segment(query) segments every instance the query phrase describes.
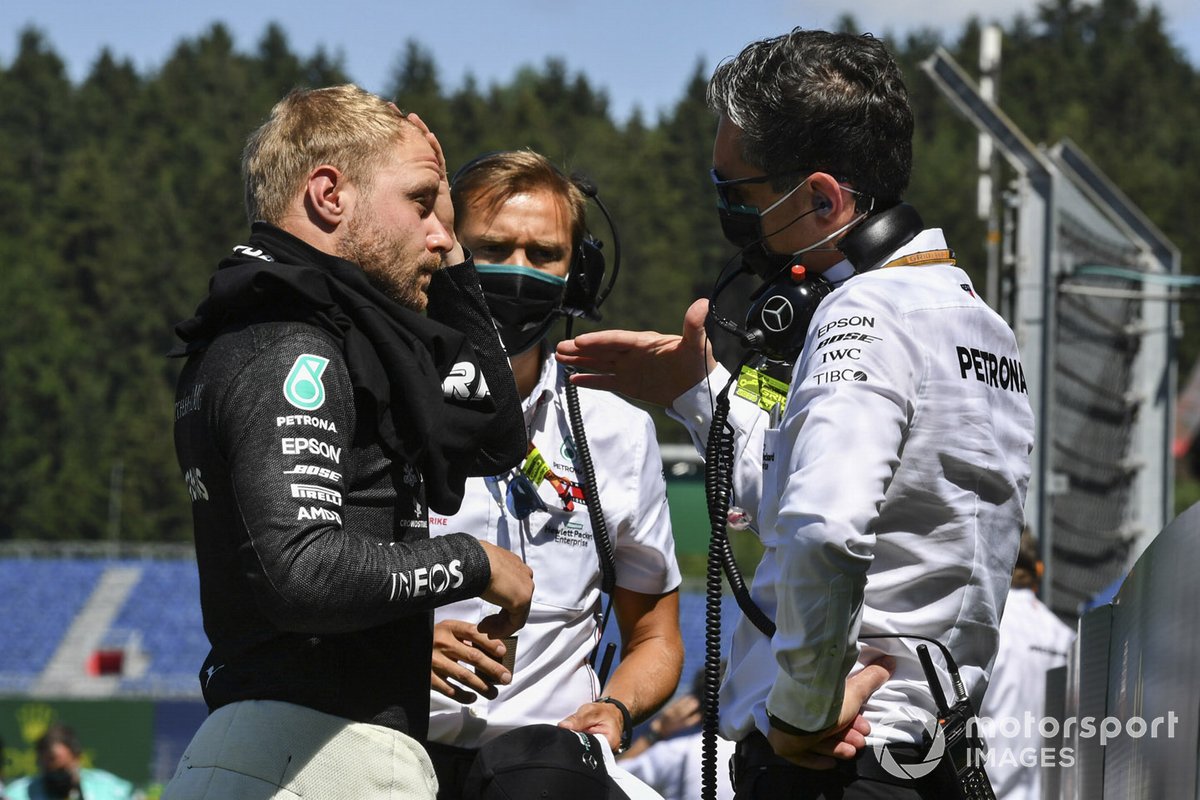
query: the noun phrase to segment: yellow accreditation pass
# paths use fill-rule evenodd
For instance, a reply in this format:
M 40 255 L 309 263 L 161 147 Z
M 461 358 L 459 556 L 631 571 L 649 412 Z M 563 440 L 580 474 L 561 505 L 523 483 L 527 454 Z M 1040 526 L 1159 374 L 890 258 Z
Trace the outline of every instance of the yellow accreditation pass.
M 550 471 L 549 466 L 536 447 L 531 447 L 526 459 L 521 468 L 522 472 L 528 476 L 535 486 L 539 485 Z
M 789 384 L 774 378 L 760 371 L 748 366 L 743 366 L 738 376 L 736 395 L 757 405 L 768 412 L 778 409 L 777 413 L 781 414 L 786 405 Z

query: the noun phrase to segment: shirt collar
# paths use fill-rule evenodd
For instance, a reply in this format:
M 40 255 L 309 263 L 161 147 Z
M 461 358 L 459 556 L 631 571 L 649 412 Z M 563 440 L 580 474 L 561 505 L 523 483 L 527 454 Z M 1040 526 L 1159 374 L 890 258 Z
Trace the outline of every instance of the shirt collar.
M 539 344 L 540 369 L 537 382 L 528 397 L 523 399 L 522 406 L 525 416 L 527 427 L 531 425 L 537 410 L 550 402 L 556 394 L 558 375 L 557 363 L 553 356 L 547 343 L 544 341 Z
M 820 275 L 835 286 L 838 286 L 856 273 L 853 266 L 847 259 L 843 259 L 826 270 Z
M 939 227 L 921 231 L 909 242 L 891 253 L 883 262 L 924 251 L 948 249 L 943 232 Z M 857 273 L 855 269 L 848 259 L 844 259 L 823 272 L 822 276 L 836 287 L 840 285 Z
M 938 228 L 932 228 L 921 231 L 909 242 L 892 253 L 885 261 L 924 251 L 948 249 L 942 230 Z

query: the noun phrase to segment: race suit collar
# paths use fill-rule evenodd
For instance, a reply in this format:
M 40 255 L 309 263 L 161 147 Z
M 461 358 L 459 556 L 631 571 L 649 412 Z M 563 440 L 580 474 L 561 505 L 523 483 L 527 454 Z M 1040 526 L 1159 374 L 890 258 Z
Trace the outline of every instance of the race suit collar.
M 458 511 L 467 475 L 495 475 L 521 463 L 527 445 L 517 389 L 488 313 L 471 260 L 437 271 L 430 282 L 428 317 L 400 306 L 370 284 L 362 270 L 352 263 L 320 251 L 275 226 L 255 222 L 249 241 L 221 262 L 194 317 L 179 324 L 175 330 L 186 345 L 172 353 L 180 356 L 203 348 L 223 330 L 265 320 L 302 322 L 321 328 L 340 342 L 355 395 L 373 415 L 380 440 L 398 461 L 420 465 L 430 509 L 446 515 Z

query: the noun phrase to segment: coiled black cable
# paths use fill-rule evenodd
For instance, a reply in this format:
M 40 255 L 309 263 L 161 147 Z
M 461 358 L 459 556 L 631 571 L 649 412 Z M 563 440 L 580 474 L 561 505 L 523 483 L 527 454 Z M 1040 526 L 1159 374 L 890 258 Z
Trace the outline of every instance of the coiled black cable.
M 716 742 L 719 714 L 719 690 L 721 679 L 721 613 L 723 572 L 742 612 L 767 636 L 774 635 L 775 625 L 752 600 L 734 558 L 727 530 L 729 509 L 731 500 L 735 445 L 735 432 L 728 422 L 730 404 L 729 391 L 741 369 L 740 364 L 716 399 L 705 452 L 705 489 L 710 521 L 710 534 L 706 573 L 705 618 L 705 640 L 702 729 L 702 757 L 701 776 L 703 800 L 714 800 L 716 790 Z
M 727 422 L 729 404 L 728 385 L 717 397 L 705 453 L 705 489 L 710 521 L 710 535 L 706 571 L 704 675 L 703 686 L 701 793 L 702 800 L 716 800 L 716 743 L 719 715 L 719 690 L 721 679 L 721 624 L 722 574 L 729 545 L 726 527 L 732 486 L 732 467 L 734 448 L 734 432 Z
M 774 635 L 776 626 L 752 599 L 734 557 L 727 529 L 732 490 L 736 433 L 728 423 L 730 404 L 729 392 L 742 368 L 754 354 L 750 353 L 734 372 L 729 381 L 715 399 L 713 414 L 705 450 L 705 489 L 710 521 L 710 534 L 706 573 L 705 618 L 705 641 L 702 728 L 702 764 L 701 768 L 702 800 L 714 800 L 716 789 L 716 742 L 719 714 L 719 690 L 721 679 L 721 627 L 722 573 L 727 580 L 734 598 L 743 614 L 768 638 Z
M 595 471 L 585 434 L 576 386 L 567 380 L 565 388 L 567 398 L 568 414 L 576 455 L 581 465 L 584 478 L 582 489 L 586 502 L 600 561 L 602 591 L 611 595 L 615 585 L 615 556 L 611 541 L 595 487 Z
M 568 378 L 565 384 L 568 416 L 576 455 L 584 478 L 582 489 L 586 502 L 600 561 L 602 590 L 610 596 L 615 586 L 615 555 L 596 488 L 595 468 L 590 453 L 578 398 L 578 389 Z M 572 337 L 573 320 L 568 318 L 566 326 L 566 338 Z
M 596 488 L 595 470 L 586 437 L 578 395 L 578 388 L 568 379 L 571 371 L 568 367 L 568 378 L 565 383 L 568 417 L 576 457 L 583 479 L 581 489 L 584 495 L 600 565 L 602 590 L 609 598 L 599 626 L 597 645 L 591 656 L 591 665 L 595 669 L 598 652 L 612 608 L 612 595 L 615 588 L 616 574 L 615 554 Z M 597 674 L 601 689 L 606 682 L 616 646 L 610 643 Z M 573 331 L 573 320 L 568 316 L 566 324 L 566 337 L 571 338 Z

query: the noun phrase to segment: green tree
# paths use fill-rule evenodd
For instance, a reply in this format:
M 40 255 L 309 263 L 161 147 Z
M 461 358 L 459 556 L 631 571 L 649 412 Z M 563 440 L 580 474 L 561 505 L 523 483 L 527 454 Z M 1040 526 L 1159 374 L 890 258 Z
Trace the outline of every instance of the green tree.
M 239 164 L 244 139 L 288 90 L 347 82 L 341 59 L 319 49 L 309 57 L 293 52 L 281 27 L 268 25 L 251 53 L 238 52 L 228 30 L 220 24 L 180 43 L 158 71 L 141 73 L 117 54 L 103 51 L 82 83 L 73 87 L 60 60 L 36 29 L 22 31 L 11 64 L 0 65 L 0 176 L 10 201 L 0 237 L 0 470 L 0 538 L 105 538 L 116 475 L 123 538 L 188 539 L 190 511 L 174 459 L 171 437 L 173 391 L 179 363 L 163 357 L 174 342 L 173 325 L 192 313 L 218 260 L 246 235 Z M 453 90 L 444 86 L 431 51 L 414 39 L 400 47 L 389 92 L 403 109 L 417 111 L 440 137 L 452 169 L 482 151 L 527 147 L 541 151 L 567 172 L 583 172 L 595 186 L 619 227 L 622 273 L 599 325 L 673 330 L 691 299 L 707 293 L 735 251 L 720 236 L 708 174 L 715 121 L 704 100 L 709 69 L 698 63 L 674 104 L 651 120 L 638 110 L 623 124 L 613 120 L 606 94 L 560 58 L 522 67 L 509 79 L 483 87 L 470 75 Z M 1184 251 L 1184 271 L 1195 274 L 1200 232 L 1190 222 L 1198 208 L 1192 186 L 1200 170 L 1200 83 L 1195 68 L 1171 41 L 1158 8 L 1129 0 L 1049 0 L 1006 24 L 1000 105 L 1033 140 L 1049 144 L 1070 136 Z M 917 31 L 888 39 L 904 71 L 916 122 L 913 179 L 907 196 L 930 224 L 941 226 L 977 283 L 982 279 L 984 225 L 975 216 L 976 132 L 937 91 L 918 65 L 941 44 L 962 64 L 977 64 L 981 25 L 973 19 L 956 32 Z M 724 316 L 739 319 L 753 280 L 732 286 L 718 303 Z M 596 209 L 589 209 L 590 228 L 602 239 L 611 266 L 617 245 Z M 1200 336 L 1182 340 L 1185 370 L 1199 353 Z M 1189 335 L 1200 322 L 1194 303 L 1183 310 Z M 865 29 L 850 15 L 836 26 L 853 33 Z M 660 419 L 663 437 L 679 437 L 681 429 Z M 733 344 L 713 334 L 725 361 Z

